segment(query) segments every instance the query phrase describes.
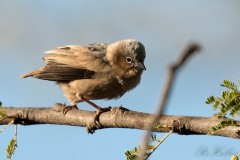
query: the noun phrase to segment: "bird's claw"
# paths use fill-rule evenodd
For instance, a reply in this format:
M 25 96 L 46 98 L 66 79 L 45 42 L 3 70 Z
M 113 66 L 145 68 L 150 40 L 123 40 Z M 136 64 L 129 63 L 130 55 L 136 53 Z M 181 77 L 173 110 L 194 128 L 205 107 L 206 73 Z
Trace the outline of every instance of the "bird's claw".
M 73 109 L 77 109 L 78 111 L 78 109 L 77 105 L 72 105 L 74 106 L 65 106 L 63 109 L 63 114 L 66 115 L 69 110 Z
M 103 108 L 99 108 L 96 112 L 96 113 L 94 117 L 94 123 L 100 125 L 101 127 L 101 123 L 99 122 L 99 118 L 102 113 L 106 112 L 111 111 L 112 107 L 108 106 L 110 107 Z

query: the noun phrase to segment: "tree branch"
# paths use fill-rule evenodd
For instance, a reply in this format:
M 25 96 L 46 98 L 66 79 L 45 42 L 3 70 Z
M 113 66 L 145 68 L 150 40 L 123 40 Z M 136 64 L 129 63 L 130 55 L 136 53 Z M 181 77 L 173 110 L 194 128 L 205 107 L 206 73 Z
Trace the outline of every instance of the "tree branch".
M 190 57 L 191 56 L 199 51 L 201 47 L 198 44 L 194 43 L 190 43 L 190 44 L 186 46 L 186 47 L 180 55 L 175 62 L 169 65 L 165 82 L 162 94 L 159 105 L 156 112 L 156 115 L 152 121 L 148 124 L 147 123 L 148 129 L 148 130 L 144 136 L 143 135 L 142 144 L 142 154 L 143 156 L 145 152 L 147 147 L 148 141 L 150 137 L 151 132 L 150 130 L 157 122 L 161 117 L 162 119 L 162 115 L 164 112 L 165 107 L 166 109 L 167 103 L 169 98 L 173 87 L 174 81 L 176 78 L 177 72 L 186 62 Z
M 95 125 L 93 120 L 96 112 L 77 110 L 73 109 L 69 111 L 65 116 L 62 111 L 64 106 L 60 104 L 55 104 L 55 106 L 51 108 L 22 108 L 4 107 L 0 107 L 0 110 L 6 111 L 6 115 L 10 117 L 0 121 L 0 125 L 7 124 L 12 120 L 11 118 L 15 119 L 14 123 L 24 125 L 47 124 L 79 126 L 84 127 L 90 128 L 95 130 L 99 129 L 112 128 L 121 128 L 138 129 L 145 130 L 149 129 L 147 124 L 152 122 L 156 115 L 151 114 L 132 111 L 122 107 L 117 107 L 108 112 L 101 114 L 99 118 L 99 122 L 101 123 L 101 126 Z M 157 129 L 153 129 L 152 131 L 159 132 L 169 132 L 173 128 L 173 132 L 178 134 L 185 135 L 208 135 L 209 128 L 222 121 L 224 119 L 218 119 L 217 116 L 209 117 L 202 117 L 182 116 L 162 115 L 160 120 L 157 121 L 161 127 Z M 233 126 L 224 128 L 214 134 L 217 136 L 229 137 L 239 139 L 240 137 L 240 121 L 238 121 L 238 126 Z

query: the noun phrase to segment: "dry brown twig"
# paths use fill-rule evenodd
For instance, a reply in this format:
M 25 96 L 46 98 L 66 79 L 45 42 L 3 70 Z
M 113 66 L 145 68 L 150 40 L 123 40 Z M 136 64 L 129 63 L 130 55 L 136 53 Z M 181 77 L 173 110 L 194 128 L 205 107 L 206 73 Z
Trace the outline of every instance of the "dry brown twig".
M 168 101 L 169 98 L 173 87 L 174 81 L 176 79 L 176 75 L 179 70 L 187 61 L 191 56 L 199 51 L 200 51 L 201 48 L 199 44 L 195 43 L 189 43 L 177 59 L 176 62 L 173 63 L 169 65 L 165 82 L 164 86 L 160 100 L 161 100 L 157 108 L 156 115 L 150 124 L 148 124 L 148 129 L 142 140 L 142 154 L 140 155 L 145 155 L 145 153 L 150 136 L 152 128 L 161 118 L 167 105 Z

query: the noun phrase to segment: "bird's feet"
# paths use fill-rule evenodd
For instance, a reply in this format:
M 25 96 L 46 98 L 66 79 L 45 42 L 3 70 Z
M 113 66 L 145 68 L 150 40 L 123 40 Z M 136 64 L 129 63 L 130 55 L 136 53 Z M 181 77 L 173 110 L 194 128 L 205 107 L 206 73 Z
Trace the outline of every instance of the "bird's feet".
M 102 108 L 91 101 L 83 96 L 78 94 L 77 92 L 76 96 L 82 101 L 84 101 L 93 107 L 97 110 L 95 115 L 94 118 L 94 122 L 95 124 L 99 124 L 101 126 L 100 122 L 99 121 L 99 116 L 103 113 L 111 110 L 112 107 Z M 96 123 L 97 122 L 99 123 Z
M 69 106 L 65 106 L 63 109 L 63 114 L 66 115 L 68 111 L 72 109 L 76 109 L 79 110 L 76 104 L 75 105 Z
M 99 117 L 102 113 L 110 111 L 112 108 L 113 107 L 109 107 L 103 108 L 99 107 L 97 110 L 95 115 L 94 116 L 94 120 L 93 122 L 95 123 L 89 123 L 86 127 L 88 133 L 91 134 L 95 133 L 95 129 L 96 130 L 100 128 L 102 128 L 102 125 L 99 120 Z
M 101 107 L 97 108 L 97 109 L 96 113 L 94 117 L 94 123 L 97 124 L 96 122 L 98 122 L 98 124 L 100 124 L 99 120 L 99 116 L 103 113 L 106 112 L 111 111 L 112 107 L 108 106 L 110 107 L 102 108 Z

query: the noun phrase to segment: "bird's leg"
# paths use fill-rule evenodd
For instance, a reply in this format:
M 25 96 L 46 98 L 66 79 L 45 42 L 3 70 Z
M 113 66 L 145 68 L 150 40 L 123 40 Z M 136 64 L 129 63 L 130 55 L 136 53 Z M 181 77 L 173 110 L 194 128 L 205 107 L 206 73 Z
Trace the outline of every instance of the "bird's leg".
M 78 109 L 77 105 L 75 104 L 71 106 L 65 106 L 63 109 L 63 114 L 66 115 L 66 113 L 70 110 L 74 108 L 74 109 Z
M 83 97 L 82 96 L 82 100 L 94 107 L 97 111 L 96 110 L 96 115 L 94 117 L 94 122 L 99 122 L 99 118 L 100 114 L 104 113 L 105 112 L 110 111 L 112 107 L 102 108 L 97 105 L 89 100 Z
M 77 94 L 77 97 L 83 101 L 87 103 L 93 107 L 97 110 L 96 113 L 96 115 L 94 117 L 94 122 L 99 122 L 99 117 L 101 113 L 105 112 L 110 111 L 112 107 L 102 108 L 94 103 L 92 102 L 88 99 L 81 95 Z

